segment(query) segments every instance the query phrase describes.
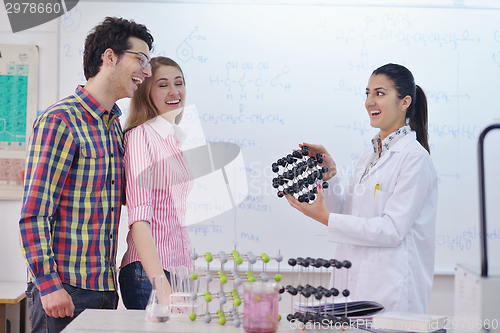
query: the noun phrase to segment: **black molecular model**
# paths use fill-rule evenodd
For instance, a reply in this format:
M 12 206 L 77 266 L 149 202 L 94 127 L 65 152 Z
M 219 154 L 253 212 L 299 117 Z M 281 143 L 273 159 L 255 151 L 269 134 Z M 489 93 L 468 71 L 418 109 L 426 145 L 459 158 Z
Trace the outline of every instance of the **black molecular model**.
M 327 260 L 322 258 L 313 258 L 309 257 L 305 258 L 300 257 L 295 259 L 291 257 L 288 261 L 288 265 L 292 266 L 292 284 L 282 288 L 281 292 L 287 291 L 290 295 L 299 297 L 299 302 L 294 306 L 294 302 L 292 299 L 291 311 L 287 316 L 287 320 L 291 322 L 314 323 L 323 323 L 327 322 L 332 324 L 339 323 L 344 323 L 349 324 L 347 298 L 350 293 L 347 284 L 343 288 L 335 287 L 335 272 L 332 272 L 334 277 L 333 282 L 334 287 L 329 289 L 322 286 L 322 279 L 323 267 L 326 273 L 329 268 L 336 270 L 344 269 L 347 270 L 351 268 L 351 262 L 346 260 L 342 261 L 334 259 Z M 334 307 L 333 300 L 328 302 L 327 298 L 338 296 L 346 298 L 344 304 L 338 302 Z M 299 269 L 298 276 L 298 286 L 293 286 L 294 269 L 296 265 Z M 316 287 L 314 276 L 319 272 L 319 286 Z
M 301 151 L 293 151 L 293 153 L 277 160 L 277 162 L 272 164 L 272 170 L 279 175 L 272 180 L 273 187 L 278 190 L 277 194 L 280 198 L 286 195 L 293 195 L 300 202 L 313 202 L 316 198 L 318 184 L 322 181 L 324 173 L 328 172 L 328 167 L 318 165 L 323 163 L 323 156 L 319 153 L 315 156 L 309 156 L 308 146 L 303 146 Z M 328 183 L 323 181 L 322 185 L 323 189 L 328 188 Z

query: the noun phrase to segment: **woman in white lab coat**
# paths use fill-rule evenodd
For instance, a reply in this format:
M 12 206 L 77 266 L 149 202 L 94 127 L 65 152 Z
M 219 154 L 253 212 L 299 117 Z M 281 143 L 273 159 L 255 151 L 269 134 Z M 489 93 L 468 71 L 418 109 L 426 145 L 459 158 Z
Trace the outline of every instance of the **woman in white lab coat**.
M 330 186 L 323 192 L 320 186 L 318 198 L 313 204 L 299 202 L 291 195 L 286 196 L 291 205 L 308 216 L 328 226 L 328 240 L 337 243 L 336 260 L 351 260 L 352 266 L 347 273 L 339 274 L 338 270 L 332 274 L 336 286 L 347 287 L 353 300 L 371 300 L 382 304 L 387 311 L 426 313 L 432 287 L 434 271 L 436 213 L 437 207 L 437 176 L 429 152 L 427 137 L 427 103 L 425 95 L 421 88 L 415 84 L 413 76 L 409 70 L 402 66 L 394 64 L 387 64 L 375 70 L 370 77 L 367 88 L 365 105 L 372 126 L 381 130 L 372 140 L 373 148 L 368 149 L 361 158 L 347 185 L 342 192 L 336 172 L 335 162 L 323 146 L 303 143 L 309 147 L 310 155 L 324 154 L 324 165 L 329 166 L 329 173 L 324 175 Z

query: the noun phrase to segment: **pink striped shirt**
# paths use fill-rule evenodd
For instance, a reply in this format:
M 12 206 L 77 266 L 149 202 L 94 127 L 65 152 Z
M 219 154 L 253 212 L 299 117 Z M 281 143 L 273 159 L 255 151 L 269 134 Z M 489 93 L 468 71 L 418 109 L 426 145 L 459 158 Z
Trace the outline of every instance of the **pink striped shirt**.
M 127 236 L 127 250 L 122 260 L 121 267 L 133 262 L 140 260 L 135 247 L 130 229 L 133 223 L 140 221 L 145 221 L 149 222 L 152 233 L 163 269 L 167 270 L 171 267 L 184 266 L 191 267 L 191 243 L 185 226 L 186 198 L 193 185 L 191 167 L 181 149 L 181 145 L 185 138 L 185 134 L 177 125 L 173 125 L 161 117 L 157 117 L 125 133 L 124 145 L 125 149 L 124 162 L 126 174 L 126 196 L 127 200 L 129 232 Z

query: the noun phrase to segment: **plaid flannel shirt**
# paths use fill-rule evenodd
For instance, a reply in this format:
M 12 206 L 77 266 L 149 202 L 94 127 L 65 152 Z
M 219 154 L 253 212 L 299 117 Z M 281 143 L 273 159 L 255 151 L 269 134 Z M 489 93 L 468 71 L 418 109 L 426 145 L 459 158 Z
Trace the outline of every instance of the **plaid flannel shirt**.
M 109 112 L 93 98 L 83 87 L 79 86 L 74 94 L 49 107 L 35 122 L 28 146 L 22 210 L 19 224 L 21 248 L 27 263 L 29 280 L 37 286 L 42 296 L 62 288 L 62 282 L 85 289 L 101 291 L 115 290 L 117 234 L 121 209 L 122 182 L 123 134 L 119 120 L 121 112 L 116 105 Z

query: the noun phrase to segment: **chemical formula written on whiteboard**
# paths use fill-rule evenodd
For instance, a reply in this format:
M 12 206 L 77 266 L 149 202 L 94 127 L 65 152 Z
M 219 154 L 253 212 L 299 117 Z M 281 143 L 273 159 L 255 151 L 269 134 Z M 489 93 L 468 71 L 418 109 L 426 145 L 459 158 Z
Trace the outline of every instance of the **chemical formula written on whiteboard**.
M 285 92 L 290 92 L 292 87 L 290 82 L 287 80 L 287 76 L 290 72 L 290 68 L 285 65 L 279 70 L 272 70 L 268 62 L 256 62 L 258 63 L 248 62 L 228 61 L 225 65 L 225 74 L 212 74 L 208 76 L 210 86 L 223 88 L 226 100 L 247 100 L 251 99 L 258 100 L 263 100 L 265 97 L 265 90 L 270 89 L 279 89 Z

